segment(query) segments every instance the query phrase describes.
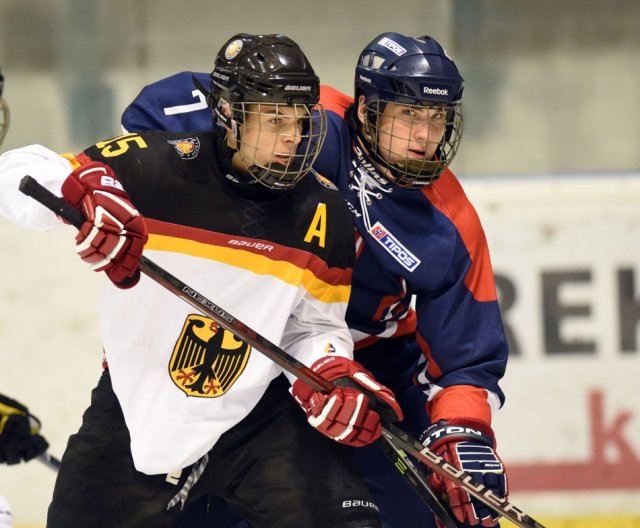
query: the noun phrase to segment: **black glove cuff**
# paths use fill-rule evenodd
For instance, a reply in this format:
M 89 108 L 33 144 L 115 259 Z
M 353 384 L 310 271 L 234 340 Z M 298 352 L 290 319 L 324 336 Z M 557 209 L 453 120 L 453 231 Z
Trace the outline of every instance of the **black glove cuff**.
M 456 422 L 452 423 L 445 420 L 442 420 L 430 426 L 421 434 L 420 439 L 422 445 L 431 449 L 436 449 L 441 445 L 451 442 L 469 441 L 486 445 L 492 448 L 494 447 L 494 441 L 492 432 L 482 428 L 476 427 L 475 424 L 466 424 L 462 422 Z
M 141 275 L 140 269 L 137 269 L 132 276 L 126 278 L 119 282 L 112 281 L 114 285 L 121 289 L 129 289 L 135 286 L 139 282 Z M 108 271 L 106 275 L 109 275 Z

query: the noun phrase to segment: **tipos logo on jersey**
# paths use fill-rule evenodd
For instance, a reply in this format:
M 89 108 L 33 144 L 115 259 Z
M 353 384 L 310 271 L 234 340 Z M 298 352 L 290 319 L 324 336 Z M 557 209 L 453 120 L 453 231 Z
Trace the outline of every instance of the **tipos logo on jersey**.
M 249 359 L 251 349 L 248 344 L 237 339 L 232 333 L 225 330 L 212 319 L 191 313 L 187 318 L 173 351 L 169 366 L 169 371 L 174 384 L 189 396 L 212 398 L 221 396 L 227 392 L 243 372 Z
M 403 267 L 412 272 L 420 265 L 421 261 L 401 244 L 380 222 L 376 222 L 370 229 L 370 234 L 390 253 L 392 257 L 400 263 Z
M 191 159 L 195 158 L 198 154 L 200 147 L 200 142 L 198 138 L 183 138 L 185 139 L 173 140 L 168 140 L 169 143 L 174 146 L 174 147 L 182 159 Z

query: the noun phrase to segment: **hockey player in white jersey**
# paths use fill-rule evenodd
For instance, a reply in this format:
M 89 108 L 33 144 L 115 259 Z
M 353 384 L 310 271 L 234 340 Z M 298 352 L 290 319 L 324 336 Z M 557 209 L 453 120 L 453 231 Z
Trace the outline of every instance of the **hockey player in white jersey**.
M 219 52 L 211 78 L 211 102 L 214 118 L 224 127 L 208 133 L 137 132 L 97 143 L 76 156 L 61 156 L 39 145 L 9 151 L 0 157 L 0 212 L 25 227 L 46 229 L 60 224 L 59 218 L 17 192 L 18 181 L 27 173 L 83 212 L 86 220 L 76 237 L 76 251 L 95 271 L 104 271 L 110 280 L 100 306 L 106 366 L 78 433 L 69 438 L 46 521 L 49 528 L 99 526 L 124 528 L 169 526 L 179 518 L 181 507 L 207 492 L 222 497 L 254 527 L 381 527 L 376 505 L 340 443 L 356 446 L 369 444 L 380 436 L 380 417 L 369 409 L 359 379 L 401 418 L 402 414 L 393 394 L 351 358 L 353 344 L 344 319 L 354 256 L 354 232 L 349 213 L 336 187 L 310 169 L 324 136 L 324 120 L 310 118 L 319 96 L 319 80 L 299 47 L 285 36 L 239 34 L 228 41 Z M 143 249 L 146 255 L 329 380 L 349 377 L 356 388 L 337 388 L 329 395 L 318 393 L 301 381 L 287 380 L 279 367 L 140 273 L 137 265 Z

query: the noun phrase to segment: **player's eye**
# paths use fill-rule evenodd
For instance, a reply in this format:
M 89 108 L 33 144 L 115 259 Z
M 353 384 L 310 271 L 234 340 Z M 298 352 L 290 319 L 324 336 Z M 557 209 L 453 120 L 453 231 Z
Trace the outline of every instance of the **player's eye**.
M 436 124 L 440 124 L 444 123 L 445 119 L 445 115 L 444 111 L 439 111 L 431 115 L 430 120 L 432 123 Z

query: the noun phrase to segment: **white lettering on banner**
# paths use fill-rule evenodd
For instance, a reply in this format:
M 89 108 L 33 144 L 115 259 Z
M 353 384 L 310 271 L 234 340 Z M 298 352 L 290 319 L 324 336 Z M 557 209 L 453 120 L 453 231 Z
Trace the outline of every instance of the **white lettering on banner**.
M 472 179 L 465 181 L 465 191 L 478 211 L 489 245 L 503 317 L 510 343 L 511 356 L 595 357 L 603 354 L 609 357 L 640 353 L 640 253 L 637 227 L 640 198 L 640 174 L 619 176 L 609 174 L 565 178 L 561 176 L 496 180 Z

